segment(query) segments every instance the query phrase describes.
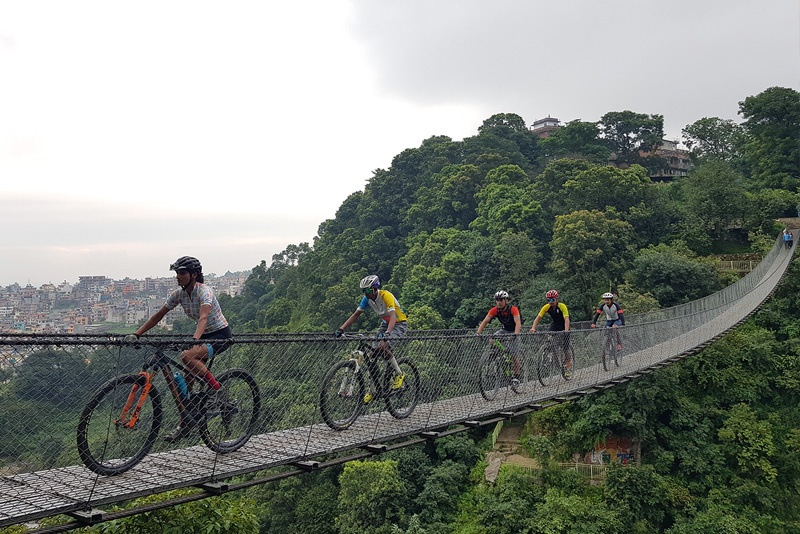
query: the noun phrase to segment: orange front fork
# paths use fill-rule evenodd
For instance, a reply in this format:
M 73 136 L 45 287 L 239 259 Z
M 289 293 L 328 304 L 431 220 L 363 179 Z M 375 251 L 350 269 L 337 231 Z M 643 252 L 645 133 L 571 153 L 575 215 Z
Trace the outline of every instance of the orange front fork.
M 152 387 L 151 376 L 149 373 L 143 371 L 138 374 L 145 376 L 145 384 L 143 389 L 139 396 L 138 401 L 135 400 L 140 388 L 139 384 L 134 384 L 121 413 L 119 420 L 115 421 L 115 425 L 131 429 L 135 427 L 141 410 L 146 400 L 151 387 Z M 135 401 L 136 405 L 128 420 L 129 412 Z

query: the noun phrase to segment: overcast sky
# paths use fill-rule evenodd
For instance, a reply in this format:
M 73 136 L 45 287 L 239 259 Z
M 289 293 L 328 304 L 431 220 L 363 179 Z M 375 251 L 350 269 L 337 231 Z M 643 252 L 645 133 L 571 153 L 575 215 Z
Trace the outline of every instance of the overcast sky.
M 0 0 L 0 285 L 74 281 L 81 275 L 124 277 L 168 276 L 168 264 L 182 254 L 198 256 L 208 272 L 247 270 L 293 243 L 312 240 L 321 221 L 332 217 L 347 195 L 362 188 L 376 168 L 388 168 L 393 156 L 435 134 L 459 139 L 476 134 L 483 120 L 496 113 L 518 113 L 529 124 L 542 117 L 596 121 L 609 110 L 664 115 L 666 136 L 677 140 L 683 127 L 707 115 L 737 120 L 738 102 L 773 85 L 800 89 L 800 2 L 794 0 L 559 1 L 519 0 L 378 0 L 266 2 L 36 2 Z

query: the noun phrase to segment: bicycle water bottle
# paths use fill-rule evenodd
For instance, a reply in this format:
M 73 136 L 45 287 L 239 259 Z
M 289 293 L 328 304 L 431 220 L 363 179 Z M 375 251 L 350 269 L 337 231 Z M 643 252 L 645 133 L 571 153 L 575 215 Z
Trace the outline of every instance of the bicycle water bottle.
M 189 395 L 187 384 L 183 375 L 176 371 L 174 375 L 174 379 L 181 399 L 184 400 L 188 399 Z

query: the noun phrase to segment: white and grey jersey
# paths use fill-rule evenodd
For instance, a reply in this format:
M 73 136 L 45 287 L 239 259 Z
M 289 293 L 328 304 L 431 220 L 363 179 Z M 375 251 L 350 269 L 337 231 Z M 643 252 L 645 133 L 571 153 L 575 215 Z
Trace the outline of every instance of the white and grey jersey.
M 623 311 L 620 307 L 616 302 L 611 302 L 613 303 L 609 306 L 604 303 L 599 306 L 592 322 L 596 323 L 598 317 L 603 313 L 605 313 L 607 321 L 615 321 L 621 318 L 624 325 L 624 319 L 622 319 L 622 316 Z

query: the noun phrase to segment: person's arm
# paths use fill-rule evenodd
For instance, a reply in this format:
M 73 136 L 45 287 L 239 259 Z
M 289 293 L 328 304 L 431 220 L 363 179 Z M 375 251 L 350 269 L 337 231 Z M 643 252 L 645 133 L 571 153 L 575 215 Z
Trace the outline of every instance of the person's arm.
M 625 321 L 623 313 L 623 311 L 618 305 L 618 315 L 621 322 L 622 327 L 623 326 L 625 325 Z
M 393 330 L 396 324 L 397 320 L 396 312 L 392 309 L 393 310 L 389 310 L 389 320 L 387 324 L 387 328 L 385 334 L 388 338 L 388 336 Z
M 596 311 L 595 315 L 593 317 L 591 326 L 592 328 L 596 328 L 596 323 L 598 319 L 601 314 L 601 310 L 599 307 Z
M 199 340 L 204 333 L 206 328 L 211 307 L 210 305 L 205 304 L 200 306 L 200 315 L 197 324 L 196 330 L 193 337 L 195 340 Z
M 140 336 L 158 324 L 163 318 L 170 310 L 165 306 L 161 306 L 163 307 L 154 314 L 134 333 L 137 337 Z
M 478 328 L 476 334 L 480 334 L 486 326 L 491 321 L 492 317 L 488 314 L 481 323 Z
M 530 330 L 530 332 L 535 332 L 538 324 L 540 322 L 541 316 L 539 315 L 537 315 Z
M 350 327 L 358 318 L 361 315 L 362 311 L 361 309 L 357 309 L 340 327 L 339 329 L 343 331 Z
M 521 330 L 521 318 L 519 314 L 514 316 L 515 325 L 515 329 L 514 334 L 519 334 Z
M 565 316 L 564 320 L 565 322 L 565 331 L 569 331 L 570 329 L 570 320 L 568 316 Z

